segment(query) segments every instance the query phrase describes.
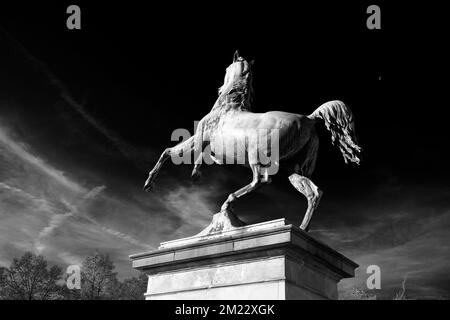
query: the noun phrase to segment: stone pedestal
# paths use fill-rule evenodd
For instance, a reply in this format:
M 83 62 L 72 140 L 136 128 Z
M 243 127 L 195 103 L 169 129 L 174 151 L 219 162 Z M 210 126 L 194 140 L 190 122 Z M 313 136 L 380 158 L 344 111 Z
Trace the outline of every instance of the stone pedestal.
M 242 227 L 216 234 L 186 238 L 162 243 L 159 249 L 154 251 L 130 256 L 133 267 L 148 274 L 149 278 L 146 299 L 254 299 L 259 300 L 272 299 L 277 300 L 300 299 L 338 299 L 337 284 L 341 279 L 353 277 L 357 264 L 329 247 L 314 239 L 294 225 L 287 223 L 285 219 L 271 221 Z

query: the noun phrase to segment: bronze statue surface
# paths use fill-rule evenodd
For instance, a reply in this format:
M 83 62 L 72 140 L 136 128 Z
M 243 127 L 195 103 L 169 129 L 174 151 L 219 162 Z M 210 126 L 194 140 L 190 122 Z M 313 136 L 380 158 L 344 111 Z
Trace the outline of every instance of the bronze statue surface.
M 219 213 L 215 214 L 210 225 L 199 234 L 204 235 L 243 226 L 243 222 L 237 218 L 231 207 L 236 200 L 258 188 L 271 182 L 271 176 L 277 173 L 280 163 L 293 173 L 289 177 L 290 183 L 308 200 L 308 207 L 300 226 L 302 230 L 307 230 L 311 217 L 321 198 L 323 192 L 310 180 L 314 170 L 318 152 L 319 140 L 315 127 L 317 123 L 323 122 L 332 135 L 332 142 L 338 146 L 346 163 L 350 161 L 359 164 L 359 156 L 361 149 L 355 141 L 353 113 L 342 101 L 330 101 L 323 104 L 308 116 L 280 111 L 272 111 L 264 113 L 255 113 L 251 111 L 253 91 L 251 65 L 236 52 L 232 63 L 227 69 L 223 85 L 219 89 L 219 96 L 210 112 L 201 119 L 193 136 L 173 147 L 165 149 L 155 166 L 150 172 L 143 189 L 150 192 L 155 179 L 164 162 L 171 157 L 194 156 L 194 168 L 192 172 L 192 179 L 199 179 L 201 163 L 211 158 L 216 164 L 226 164 L 233 163 L 249 166 L 252 171 L 252 182 L 230 194 L 223 204 Z

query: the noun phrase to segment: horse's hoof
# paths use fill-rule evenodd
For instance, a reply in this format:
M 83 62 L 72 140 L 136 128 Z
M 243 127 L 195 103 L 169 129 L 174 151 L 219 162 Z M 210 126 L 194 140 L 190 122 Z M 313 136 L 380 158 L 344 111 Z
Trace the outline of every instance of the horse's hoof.
M 223 212 L 225 212 L 234 213 L 234 209 L 232 205 L 230 204 L 226 205 L 224 205 L 222 206 L 220 211 Z
M 199 180 L 201 176 L 201 172 L 197 171 L 195 173 L 194 171 L 191 175 L 191 178 L 194 183 L 198 181 Z
M 151 183 L 146 183 L 143 188 L 143 189 L 145 192 L 149 192 L 153 190 L 155 185 L 154 182 L 149 182 Z

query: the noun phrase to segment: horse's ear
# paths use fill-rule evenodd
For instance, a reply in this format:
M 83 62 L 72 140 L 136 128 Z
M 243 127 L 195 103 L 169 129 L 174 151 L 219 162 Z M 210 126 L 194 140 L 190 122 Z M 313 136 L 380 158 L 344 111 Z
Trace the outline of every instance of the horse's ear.
M 233 57 L 233 62 L 236 62 L 239 56 L 238 50 L 236 50 Z

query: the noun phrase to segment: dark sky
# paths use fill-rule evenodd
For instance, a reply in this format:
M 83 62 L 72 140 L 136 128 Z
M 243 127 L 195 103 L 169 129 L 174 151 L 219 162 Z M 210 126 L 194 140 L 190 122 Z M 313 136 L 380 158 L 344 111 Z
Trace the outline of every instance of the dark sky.
M 448 298 L 450 287 L 449 267 L 450 195 L 447 149 L 446 103 L 436 97 L 445 88 L 435 75 L 444 71 L 437 60 L 445 56 L 438 26 L 421 24 L 416 13 L 382 4 L 382 30 L 366 29 L 367 4 L 351 5 L 254 6 L 247 8 L 237 3 L 209 6 L 171 4 L 161 7 L 129 2 L 122 4 L 78 2 L 82 11 L 82 30 L 70 31 L 65 27 L 67 2 L 55 4 L 44 3 L 0 8 L 0 264 L 5 265 L 26 250 L 38 252 L 61 264 L 78 263 L 82 257 L 96 250 L 108 252 L 114 257 L 121 277 L 132 273 L 127 255 L 158 247 L 159 242 L 193 235 L 205 227 L 229 193 L 248 183 L 252 173 L 245 167 L 213 165 L 204 169 L 202 180 L 194 185 L 189 178 L 191 165 L 176 166 L 168 162 L 159 176 L 155 193 L 148 194 L 140 191 L 146 176 L 164 148 L 176 144 L 169 139 L 174 129 L 185 128 L 193 132 L 194 123 L 208 112 L 214 103 L 225 72 L 236 49 L 249 60 L 254 59 L 255 112 L 280 110 L 310 115 L 321 103 L 334 99 L 344 100 L 352 109 L 356 120 L 356 133 L 364 151 L 361 166 L 345 165 L 324 127 L 319 127 L 320 152 L 313 180 L 325 192 L 322 201 L 312 220 L 310 233 L 360 264 L 356 279 L 346 281 L 340 286 L 343 293 L 353 286 L 365 287 L 367 265 L 378 264 L 382 271 L 382 291 L 372 292 L 383 298 L 392 297 L 406 276 L 409 296 L 413 298 Z M 300 224 L 307 202 L 287 181 L 287 173 L 281 172 L 271 184 L 242 199 L 235 207 L 239 216 L 248 223 L 286 217 Z

